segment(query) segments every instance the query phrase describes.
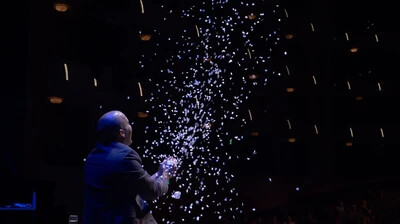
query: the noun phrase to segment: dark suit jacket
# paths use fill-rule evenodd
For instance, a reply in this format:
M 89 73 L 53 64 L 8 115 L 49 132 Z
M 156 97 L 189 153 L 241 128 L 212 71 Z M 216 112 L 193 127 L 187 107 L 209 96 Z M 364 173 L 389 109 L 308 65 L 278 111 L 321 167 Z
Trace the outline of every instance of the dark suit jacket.
M 136 202 L 136 196 L 139 195 L 145 200 L 150 201 L 154 200 L 168 191 L 168 184 L 162 179 L 154 180 L 143 168 L 140 156 L 130 147 L 118 142 L 115 142 L 108 145 L 98 144 L 87 157 L 84 167 L 84 207 L 83 224 L 133 224 L 136 217 L 140 217 L 138 205 Z

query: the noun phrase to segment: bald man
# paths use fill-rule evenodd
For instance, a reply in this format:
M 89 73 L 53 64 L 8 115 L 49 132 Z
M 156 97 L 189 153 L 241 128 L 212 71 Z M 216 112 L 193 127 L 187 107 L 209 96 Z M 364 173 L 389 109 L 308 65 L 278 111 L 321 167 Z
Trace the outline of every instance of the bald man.
M 96 146 L 90 153 L 86 159 L 84 170 L 84 183 L 85 187 L 83 224 L 126 224 L 149 223 L 157 223 L 151 214 L 143 205 L 147 205 L 146 201 L 151 201 L 157 199 L 168 191 L 168 182 L 172 175 L 176 170 L 176 159 L 170 157 L 163 162 L 160 166 L 158 172 L 151 176 L 143 169 L 141 158 L 136 151 L 129 147 L 132 143 L 132 128 L 127 117 L 121 111 L 111 111 L 106 113 L 99 119 L 97 128 L 99 140 Z M 172 163 L 174 166 L 166 166 L 167 163 Z

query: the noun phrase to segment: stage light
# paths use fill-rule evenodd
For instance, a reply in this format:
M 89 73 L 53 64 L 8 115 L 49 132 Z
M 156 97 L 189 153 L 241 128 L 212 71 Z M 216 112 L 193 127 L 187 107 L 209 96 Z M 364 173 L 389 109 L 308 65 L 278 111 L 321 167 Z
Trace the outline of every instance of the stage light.
M 64 99 L 60 97 L 53 96 L 48 98 L 50 102 L 50 103 L 55 104 L 61 104 L 62 103 Z
M 255 137 L 258 136 L 259 136 L 259 132 L 255 131 L 254 131 L 250 133 L 250 135 Z
M 285 90 L 290 93 L 293 92 L 294 92 L 294 88 L 290 87 Z
M 260 76 L 257 74 L 253 74 L 255 73 L 249 75 L 249 79 L 254 80 L 255 80 Z
M 290 40 L 294 38 L 294 35 L 290 33 L 289 33 L 285 35 L 285 38 L 289 40 Z
M 66 3 L 62 2 L 57 2 L 55 3 L 54 4 L 54 9 L 59 12 L 66 12 L 70 7 L 70 5 Z
M 144 118 L 148 117 L 148 114 L 144 112 L 137 112 L 137 116 L 140 118 Z
M 152 35 L 150 34 L 140 34 L 139 36 L 142 41 L 149 41 L 152 37 Z
M 254 20 L 256 17 L 256 15 L 252 13 L 248 15 L 248 17 L 250 20 Z
M 352 47 L 352 49 L 351 47 L 349 51 L 352 53 L 354 53 L 358 52 L 359 48 L 357 47 Z

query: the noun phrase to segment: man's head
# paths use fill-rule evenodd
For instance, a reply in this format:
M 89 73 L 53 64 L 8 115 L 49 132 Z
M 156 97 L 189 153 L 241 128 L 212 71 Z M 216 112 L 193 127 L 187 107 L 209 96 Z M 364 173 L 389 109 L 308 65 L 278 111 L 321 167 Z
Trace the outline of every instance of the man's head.
M 122 112 L 114 110 L 115 111 L 110 111 L 106 113 L 99 119 L 97 129 L 99 136 L 101 142 L 105 143 L 118 142 L 122 143 L 126 145 L 132 145 L 132 128 L 129 123 L 128 119 Z

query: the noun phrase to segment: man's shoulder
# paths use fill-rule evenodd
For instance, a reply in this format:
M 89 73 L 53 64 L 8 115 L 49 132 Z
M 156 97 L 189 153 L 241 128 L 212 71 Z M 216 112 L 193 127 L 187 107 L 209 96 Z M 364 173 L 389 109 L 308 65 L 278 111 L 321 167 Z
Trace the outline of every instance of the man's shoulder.
M 139 155 L 134 149 L 129 146 L 125 145 L 121 143 L 117 143 L 116 142 L 115 147 L 119 153 L 120 153 L 125 157 L 129 157 L 131 159 L 135 159 L 141 161 L 141 159 Z
M 100 144 L 102 143 L 97 144 L 94 151 L 107 153 L 105 154 L 109 155 L 107 157 L 116 159 L 118 158 L 122 159 L 126 157 L 130 158 L 131 159 L 136 159 L 140 161 L 141 161 L 141 159 L 138 153 L 133 149 L 129 146 L 128 146 L 121 143 L 115 142 L 106 145 Z

